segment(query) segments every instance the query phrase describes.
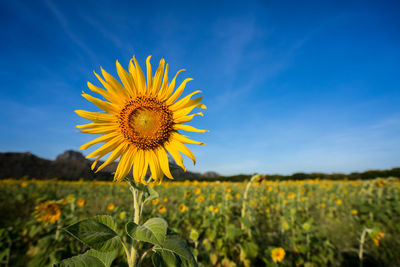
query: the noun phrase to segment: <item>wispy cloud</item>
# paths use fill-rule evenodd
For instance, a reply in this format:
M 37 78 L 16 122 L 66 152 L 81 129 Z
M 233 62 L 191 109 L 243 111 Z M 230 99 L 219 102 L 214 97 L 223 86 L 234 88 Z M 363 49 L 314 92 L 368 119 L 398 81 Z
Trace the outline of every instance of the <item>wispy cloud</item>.
M 76 45 L 89 55 L 91 58 L 95 58 L 95 55 L 83 41 L 72 31 L 66 18 L 56 6 L 56 5 L 49 0 L 44 0 L 45 3 L 56 19 L 66 34 L 71 40 Z

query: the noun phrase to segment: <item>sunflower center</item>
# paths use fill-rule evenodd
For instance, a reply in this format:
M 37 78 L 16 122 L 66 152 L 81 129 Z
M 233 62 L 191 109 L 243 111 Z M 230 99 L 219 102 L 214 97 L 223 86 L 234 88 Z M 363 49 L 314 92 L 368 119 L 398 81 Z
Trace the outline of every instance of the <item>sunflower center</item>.
M 143 96 L 139 96 L 129 101 L 122 110 L 119 116 L 119 124 L 123 135 L 126 140 L 133 144 L 138 148 L 143 150 L 154 149 L 164 144 L 169 138 L 172 131 L 173 120 L 172 117 L 172 113 L 164 103 L 153 97 Z

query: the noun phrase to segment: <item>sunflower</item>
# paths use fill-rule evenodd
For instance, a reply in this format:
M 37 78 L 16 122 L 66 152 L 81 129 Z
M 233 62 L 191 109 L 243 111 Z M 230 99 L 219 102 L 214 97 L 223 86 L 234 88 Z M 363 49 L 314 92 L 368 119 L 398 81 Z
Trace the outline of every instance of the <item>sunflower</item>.
M 187 208 L 185 204 L 180 204 L 179 206 L 179 210 L 182 214 L 183 213 L 185 212 Z
M 165 205 L 162 204 L 157 207 L 157 208 L 160 213 L 165 213 L 166 212 L 166 208 Z
M 122 84 L 101 68 L 104 79 L 95 73 L 105 90 L 95 86 L 88 81 L 88 86 L 90 90 L 101 95 L 105 100 L 99 99 L 83 92 L 82 96 L 104 111 L 102 112 L 92 112 L 81 110 L 74 111 L 80 116 L 94 122 L 77 126 L 82 133 L 100 134 L 101 136 L 81 146 L 80 149 L 86 149 L 98 143 L 104 143 L 103 145 L 88 155 L 87 158 L 95 158 L 91 168 L 94 169 L 101 158 L 110 153 L 109 157 L 97 168 L 96 173 L 120 157 L 113 181 L 121 181 L 132 170 L 134 181 L 145 184 L 149 183 L 145 177 L 149 167 L 153 180 L 161 183 L 164 175 L 173 180 L 169 167 L 168 156 L 169 154 L 181 168 L 186 171 L 182 158 L 181 153 L 191 158 L 195 165 L 196 160 L 193 154 L 183 143 L 204 145 L 204 143 L 191 140 L 177 131 L 207 132 L 188 125 L 182 124 L 192 120 L 194 116 L 199 115 L 204 116 L 201 112 L 189 115 L 194 108 L 206 109 L 206 105 L 200 104 L 202 96 L 194 99 L 190 97 L 202 91 L 196 91 L 178 100 L 190 78 L 185 79 L 174 92 L 177 75 L 183 70 L 178 71 L 172 81 L 168 80 L 168 66 L 162 58 L 153 78 L 149 55 L 146 61 L 147 69 L 147 81 L 135 57 L 130 61 L 128 72 L 117 61 L 116 66 L 118 74 Z
M 276 262 L 280 262 L 284 259 L 285 255 L 285 250 L 282 248 L 274 248 L 271 252 L 271 256 L 273 261 Z
M 83 199 L 81 198 L 77 200 L 77 205 L 81 207 L 83 207 L 86 203 L 87 202 Z
M 35 207 L 35 217 L 38 219 L 36 220 L 45 224 L 53 224 L 57 222 L 60 218 L 61 214 L 61 209 L 59 205 L 54 201 L 47 201 L 43 203 L 42 203 Z

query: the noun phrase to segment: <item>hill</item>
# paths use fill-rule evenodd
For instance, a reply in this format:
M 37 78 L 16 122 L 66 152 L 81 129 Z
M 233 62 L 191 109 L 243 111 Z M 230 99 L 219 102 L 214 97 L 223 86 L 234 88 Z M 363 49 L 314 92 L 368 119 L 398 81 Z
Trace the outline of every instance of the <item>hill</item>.
M 83 154 L 77 151 L 69 150 L 57 156 L 55 160 L 50 160 L 41 158 L 29 152 L 23 153 L 16 153 L 12 152 L 0 153 L 0 179 L 10 178 L 14 178 L 18 179 L 23 178 L 50 179 L 56 178 L 60 180 L 77 180 L 81 179 L 90 180 L 111 180 L 118 164 L 115 162 L 109 165 L 97 173 L 94 173 L 90 168 L 93 162 L 93 161 L 85 158 Z M 215 178 L 219 176 L 216 172 L 208 172 L 204 174 L 187 171 L 186 173 L 177 165 L 173 161 L 169 161 L 171 172 L 176 180 L 191 179 L 199 179 L 208 177 Z M 103 163 L 99 162 L 98 166 Z

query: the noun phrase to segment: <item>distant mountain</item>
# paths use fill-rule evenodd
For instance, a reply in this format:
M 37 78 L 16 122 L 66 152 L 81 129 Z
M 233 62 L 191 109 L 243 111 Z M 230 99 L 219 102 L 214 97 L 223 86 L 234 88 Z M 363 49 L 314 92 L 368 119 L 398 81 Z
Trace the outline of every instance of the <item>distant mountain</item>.
M 48 179 L 56 178 L 62 180 L 76 180 L 80 179 L 91 180 L 111 180 L 118 164 L 117 162 L 112 163 L 97 173 L 94 173 L 90 168 L 93 162 L 93 161 L 85 158 L 83 154 L 77 151 L 68 150 L 57 156 L 55 160 L 49 160 L 41 158 L 29 152 L 23 153 L 14 153 L 12 152 L 0 153 L 0 179 L 11 178 L 25 178 Z M 202 174 L 188 171 L 184 172 L 171 158 L 169 161 L 171 172 L 176 180 L 213 178 L 220 177 L 216 172 L 209 172 Z M 104 163 L 99 161 L 98 166 Z

